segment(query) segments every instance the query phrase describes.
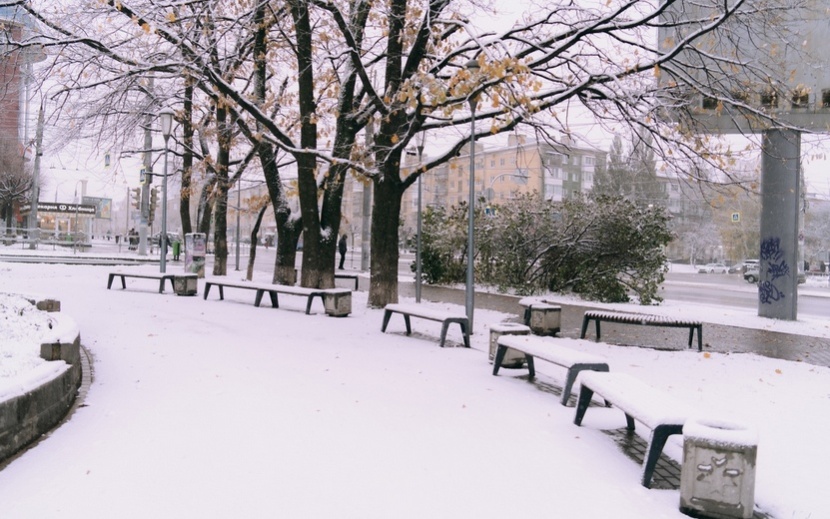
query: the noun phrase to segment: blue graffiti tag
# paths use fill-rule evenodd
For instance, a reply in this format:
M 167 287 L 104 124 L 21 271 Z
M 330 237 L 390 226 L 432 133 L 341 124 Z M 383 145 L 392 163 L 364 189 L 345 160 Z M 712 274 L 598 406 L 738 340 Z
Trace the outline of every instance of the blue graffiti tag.
M 784 259 L 784 252 L 781 248 L 780 243 L 780 238 L 767 238 L 761 242 L 760 258 L 762 263 L 766 262 L 766 267 L 765 279 L 759 281 L 759 298 L 761 303 L 766 304 L 770 304 L 785 298 L 785 294 L 775 286 L 775 281 L 779 279 L 790 275 L 790 268 Z

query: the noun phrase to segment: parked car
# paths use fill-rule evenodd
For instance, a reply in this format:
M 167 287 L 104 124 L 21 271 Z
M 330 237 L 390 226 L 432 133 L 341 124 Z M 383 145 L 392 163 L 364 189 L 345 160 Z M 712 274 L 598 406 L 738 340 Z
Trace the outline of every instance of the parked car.
M 728 272 L 728 269 L 725 264 L 721 263 L 710 263 L 698 268 L 698 273 L 719 273 L 724 274 Z
M 744 279 L 749 283 L 756 283 L 760 278 L 760 266 L 756 259 L 756 262 L 752 264 L 747 265 L 747 269 L 744 273 Z M 803 273 L 797 273 L 797 283 L 802 284 L 806 283 L 806 275 Z
M 759 279 L 759 262 L 751 265 L 747 265 L 747 267 L 743 274 L 744 280 L 750 283 L 756 283 Z
M 729 267 L 728 273 L 745 273 L 749 267 L 753 266 L 757 267 L 759 260 L 755 259 L 748 259 Z

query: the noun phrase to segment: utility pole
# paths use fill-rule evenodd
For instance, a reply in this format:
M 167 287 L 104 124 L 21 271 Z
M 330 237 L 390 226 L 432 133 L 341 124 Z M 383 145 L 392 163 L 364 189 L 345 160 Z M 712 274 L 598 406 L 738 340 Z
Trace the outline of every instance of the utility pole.
M 41 101 L 37 123 L 35 143 L 35 155 L 33 167 L 33 178 L 31 202 L 31 207 L 28 226 L 31 232 L 31 240 L 28 247 L 31 249 L 35 249 L 39 240 L 38 214 L 39 188 L 39 183 L 40 163 L 42 152 L 43 129 L 44 123 L 43 105 Z
M 141 256 L 147 256 L 148 227 L 149 221 L 149 192 L 153 177 L 152 172 L 152 157 L 151 153 L 152 145 L 152 132 L 153 114 L 150 108 L 153 104 L 151 94 L 154 88 L 154 78 L 152 75 L 148 78 L 147 99 L 148 97 L 147 111 L 145 115 L 144 158 L 145 180 L 142 186 L 139 233 L 139 243 L 138 254 Z

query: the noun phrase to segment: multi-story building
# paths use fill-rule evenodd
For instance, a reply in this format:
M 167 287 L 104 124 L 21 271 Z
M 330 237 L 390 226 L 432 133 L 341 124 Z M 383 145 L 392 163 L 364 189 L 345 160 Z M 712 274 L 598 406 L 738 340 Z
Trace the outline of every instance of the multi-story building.
M 605 160 L 606 152 L 595 148 L 579 147 L 575 145 L 531 141 L 522 136 L 510 135 L 507 146 L 487 147 L 482 143 L 476 143 L 474 172 L 476 204 L 482 199 L 487 204 L 498 205 L 507 203 L 521 194 L 538 193 L 547 200 L 560 201 L 572 195 L 590 191 L 593 185 L 595 171 Z M 470 149 L 468 145 L 457 157 L 425 174 L 422 178 L 422 207 L 457 205 L 469 199 L 470 160 Z M 401 237 L 403 244 L 417 232 L 418 191 L 417 185 L 407 190 L 402 201 L 401 218 L 403 225 Z M 401 171 L 403 176 L 418 166 L 418 157 L 409 155 Z

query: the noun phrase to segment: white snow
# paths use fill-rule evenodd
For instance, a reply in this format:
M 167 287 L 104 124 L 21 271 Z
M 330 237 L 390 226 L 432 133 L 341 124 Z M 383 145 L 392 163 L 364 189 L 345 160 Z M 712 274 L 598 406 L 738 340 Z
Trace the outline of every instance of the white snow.
M 392 319 L 386 334 L 380 332 L 383 311 L 366 308 L 366 293 L 356 291 L 349 318 L 326 317 L 317 301 L 311 315 L 304 315 L 304 300 L 286 297 L 280 308 L 254 307 L 248 292 L 227 292 L 225 301 L 161 294 L 152 280 L 129 280 L 127 290 L 106 290 L 107 267 L 0 263 L 0 291 L 50 294 L 77 323 L 83 343 L 93 356 L 94 379 L 83 406 L 44 440 L 0 471 L 0 517 L 6 519 L 145 518 L 490 518 L 546 516 L 568 518 L 681 518 L 678 490 L 648 490 L 639 484 L 641 467 L 624 455 L 601 429 L 618 429 L 626 423 L 618 408 L 591 408 L 580 428 L 572 424 L 574 410 L 526 379 L 526 370 L 503 370 L 494 378 L 488 358 L 489 326 L 519 315 L 477 310 L 471 349 L 438 346 L 440 323 L 414 319 L 412 337 L 404 336 L 403 319 Z M 782 519 L 830 518 L 825 492 L 830 456 L 830 368 L 745 354 L 700 353 L 693 349 L 665 351 L 581 341 L 579 348 L 607 359 L 613 372 L 626 373 L 702 411 L 706 420 L 742 424 L 758 434 L 755 504 L 765 512 Z M 749 312 L 687 304 L 644 308 L 607 305 L 616 308 L 753 327 L 828 336 L 828 321 L 816 318 L 790 323 L 761 319 Z M 561 386 L 565 370 L 539 364 L 538 379 Z M 679 460 L 682 442 L 677 435 L 667 445 L 667 453 Z M 1 321 L 4 335 L 25 325 L 16 321 Z M 450 327 L 448 340 L 461 343 L 458 327 Z M 18 356 L 0 356 L 3 371 Z M 21 342 L 3 335 L 0 344 Z

